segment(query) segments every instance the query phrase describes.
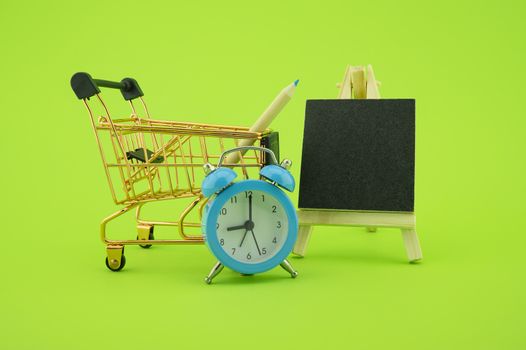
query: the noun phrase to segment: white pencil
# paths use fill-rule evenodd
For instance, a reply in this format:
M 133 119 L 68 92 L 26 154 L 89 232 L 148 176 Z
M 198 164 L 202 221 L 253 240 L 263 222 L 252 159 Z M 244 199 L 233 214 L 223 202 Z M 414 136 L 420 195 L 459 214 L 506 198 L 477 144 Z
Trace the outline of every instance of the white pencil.
M 267 108 L 252 126 L 249 130 L 253 132 L 262 132 L 268 128 L 271 123 L 291 99 L 300 80 L 297 80 L 286 87 L 281 91 Z M 224 162 L 227 164 L 234 164 L 240 161 L 240 152 L 235 152 L 228 155 Z M 238 144 L 238 146 L 251 146 L 257 139 L 241 139 Z

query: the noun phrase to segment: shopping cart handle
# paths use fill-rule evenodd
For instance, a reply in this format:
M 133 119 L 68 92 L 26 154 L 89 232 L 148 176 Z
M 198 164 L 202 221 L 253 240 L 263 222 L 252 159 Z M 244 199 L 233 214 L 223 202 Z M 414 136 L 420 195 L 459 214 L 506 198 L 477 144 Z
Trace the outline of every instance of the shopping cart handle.
M 120 90 L 125 100 L 131 100 L 144 95 L 136 80 L 132 78 L 125 78 L 118 82 L 97 79 L 93 79 L 88 73 L 82 72 L 78 72 L 73 75 L 71 79 L 71 86 L 76 95 L 80 99 L 87 99 L 101 92 L 100 91 L 99 87 L 111 88 Z

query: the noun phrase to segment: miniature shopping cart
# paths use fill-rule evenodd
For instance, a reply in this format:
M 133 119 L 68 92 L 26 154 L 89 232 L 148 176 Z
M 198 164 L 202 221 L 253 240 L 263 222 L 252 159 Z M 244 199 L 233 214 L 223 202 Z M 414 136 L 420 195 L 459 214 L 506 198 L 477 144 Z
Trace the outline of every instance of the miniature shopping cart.
M 244 127 L 179 122 L 151 119 L 143 97 L 143 93 L 136 80 L 129 78 L 116 82 L 94 79 L 87 73 L 75 73 L 71 80 L 71 86 L 77 97 L 82 100 L 88 111 L 97 142 L 112 197 L 115 203 L 124 207 L 102 220 L 100 227 L 100 237 L 107 248 L 106 266 L 113 271 L 120 271 L 125 266 L 124 246 L 129 245 L 138 245 L 144 248 L 148 248 L 155 244 L 203 244 L 203 237 L 200 232 L 192 234 L 186 231 L 199 229 L 201 213 L 207 200 L 201 194 L 200 185 L 204 177 L 202 166 L 206 163 L 216 163 L 224 150 L 235 147 L 240 139 L 254 140 L 264 147 L 272 149 L 277 156 L 279 152 L 279 141 L 278 134 L 269 130 L 261 133 L 253 132 Z M 141 209 L 148 203 L 170 200 L 184 198 L 188 202 L 176 221 L 156 221 L 146 220 L 141 217 Z M 106 227 L 109 222 L 132 210 L 135 209 L 135 218 L 137 226 L 137 239 L 116 240 L 108 238 Z M 99 87 L 119 89 L 131 109 L 131 114 L 128 118 L 113 119 L 106 104 L 102 99 Z M 254 151 L 246 154 L 239 154 L 240 161 L 235 164 L 227 164 L 247 179 L 251 172 L 258 171 L 266 162 L 264 152 Z M 155 240 L 153 231 L 156 226 L 175 226 L 181 238 Z M 190 220 L 189 213 L 197 210 L 197 219 Z M 134 103 L 138 101 L 143 114 L 139 114 Z

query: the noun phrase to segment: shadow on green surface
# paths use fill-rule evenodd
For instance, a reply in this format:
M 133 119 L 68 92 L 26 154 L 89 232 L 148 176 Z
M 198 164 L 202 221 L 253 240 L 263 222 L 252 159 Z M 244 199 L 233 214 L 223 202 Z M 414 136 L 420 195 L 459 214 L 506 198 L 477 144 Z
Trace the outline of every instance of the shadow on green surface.
M 309 254 L 304 257 L 298 257 L 296 256 L 292 257 L 293 261 L 312 261 L 316 264 L 321 263 L 333 264 L 334 263 L 343 264 L 343 263 L 347 264 L 351 263 L 356 264 L 372 264 L 379 265 L 394 264 L 398 265 L 402 264 L 407 265 L 411 265 L 405 257 L 398 255 L 399 256 L 380 254 L 369 251 L 362 251 L 358 252 L 350 250 L 348 251 L 326 251 Z
M 212 288 L 215 286 L 220 286 L 249 285 L 262 284 L 284 282 L 295 282 L 288 274 L 283 271 L 282 275 L 277 274 L 265 273 L 254 275 L 240 275 L 234 272 L 232 272 L 223 276 L 219 275 L 214 279 L 212 283 L 209 287 Z

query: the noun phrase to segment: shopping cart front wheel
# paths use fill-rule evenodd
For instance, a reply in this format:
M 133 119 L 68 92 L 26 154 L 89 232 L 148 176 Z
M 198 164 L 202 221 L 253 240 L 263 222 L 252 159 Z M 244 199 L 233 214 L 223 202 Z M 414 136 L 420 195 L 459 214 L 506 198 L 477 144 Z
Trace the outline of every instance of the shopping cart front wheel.
M 126 263 L 126 259 L 124 255 L 124 246 L 107 246 L 107 256 L 105 260 L 106 265 L 108 269 L 115 272 L 119 271 L 123 269 Z

